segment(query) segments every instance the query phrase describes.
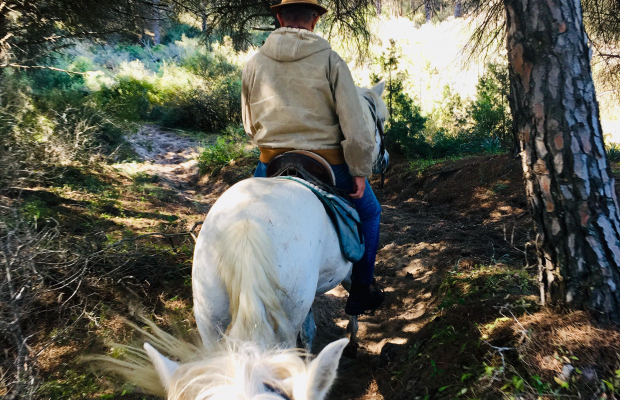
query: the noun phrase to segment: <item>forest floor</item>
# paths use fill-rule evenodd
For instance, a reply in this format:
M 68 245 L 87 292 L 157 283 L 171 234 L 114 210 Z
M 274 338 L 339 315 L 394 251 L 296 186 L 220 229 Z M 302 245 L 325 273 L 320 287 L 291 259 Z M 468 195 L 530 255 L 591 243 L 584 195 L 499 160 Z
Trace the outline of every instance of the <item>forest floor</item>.
M 536 262 L 534 254 L 535 235 L 525 199 L 520 162 L 508 155 L 491 155 L 436 162 L 395 161 L 381 189 L 375 179 L 372 184 L 383 209 L 376 275 L 387 295 L 386 304 L 373 315 L 360 317 L 360 347 L 356 359 L 342 358 L 336 383 L 328 399 L 335 400 L 374 399 L 505 398 L 536 399 L 581 394 L 582 398 L 613 398 L 620 383 L 615 371 L 619 369 L 620 334 L 616 330 L 599 326 L 582 313 L 561 314 L 537 306 Z M 248 158 L 220 170 L 217 175 L 200 177 L 195 159 L 201 142 L 211 142 L 213 137 L 199 138 L 148 126 L 129 138 L 139 158 L 136 162 L 113 165 L 80 182 L 91 182 L 88 186 L 70 185 L 49 193 L 47 188 L 33 188 L 25 195 L 45 200 L 52 214 L 66 226 L 73 226 L 72 234 L 83 236 L 86 224 L 104 231 L 110 242 L 151 232 L 184 232 L 204 218 L 210 207 L 229 186 L 250 176 L 257 160 Z M 124 342 L 131 337 L 119 318 L 140 308 L 156 315 L 159 323 L 194 331 L 190 282 L 192 242 L 187 237 L 171 241 L 152 239 L 154 249 L 169 245 L 175 250 L 158 253 L 156 272 L 132 273 L 125 285 L 99 284 L 96 289 L 100 304 L 96 313 L 88 314 L 88 324 L 40 351 L 39 364 L 46 381 L 42 393 L 49 398 L 94 398 L 143 399 L 138 393 L 121 395 L 74 362 L 80 354 L 104 351 L 101 338 Z M 347 318 L 343 311 L 347 293 L 340 287 L 318 297 L 313 307 L 318 328 L 314 351 L 345 335 Z M 174 273 L 164 273 L 165 268 L 174 268 Z

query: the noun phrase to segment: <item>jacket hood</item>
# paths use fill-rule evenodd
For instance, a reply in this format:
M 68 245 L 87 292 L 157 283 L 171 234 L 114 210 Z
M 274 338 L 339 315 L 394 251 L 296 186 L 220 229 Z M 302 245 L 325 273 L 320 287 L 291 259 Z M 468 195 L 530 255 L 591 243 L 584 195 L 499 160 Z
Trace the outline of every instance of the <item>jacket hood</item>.
M 288 28 L 280 28 L 270 34 L 259 51 L 266 56 L 277 61 L 290 62 L 305 58 L 320 51 L 326 50 L 331 48 L 328 41 L 313 33 L 304 29 Z

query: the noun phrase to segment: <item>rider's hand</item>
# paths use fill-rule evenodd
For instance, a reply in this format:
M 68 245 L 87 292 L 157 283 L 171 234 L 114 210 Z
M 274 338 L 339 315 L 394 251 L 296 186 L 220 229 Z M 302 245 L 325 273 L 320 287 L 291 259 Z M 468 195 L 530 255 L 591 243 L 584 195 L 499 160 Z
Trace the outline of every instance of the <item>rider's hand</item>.
M 365 188 L 366 182 L 365 178 L 363 177 L 362 177 L 357 176 L 353 177 L 353 193 L 350 194 L 350 197 L 354 199 L 361 199 L 363 196 Z

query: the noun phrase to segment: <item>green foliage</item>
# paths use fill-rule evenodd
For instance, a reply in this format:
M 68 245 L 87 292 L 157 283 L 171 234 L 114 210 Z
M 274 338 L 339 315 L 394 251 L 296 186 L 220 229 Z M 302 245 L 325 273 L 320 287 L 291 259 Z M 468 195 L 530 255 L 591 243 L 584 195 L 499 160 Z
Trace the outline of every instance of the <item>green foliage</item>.
M 172 21 L 171 25 L 169 26 L 164 35 L 162 35 L 161 44 L 166 45 L 182 40 L 183 35 L 188 38 L 192 38 L 197 37 L 201 35 L 201 31 L 195 27 L 185 23 L 181 23 L 176 21 Z
M 38 394 L 41 398 L 58 399 L 81 398 L 92 398 L 100 389 L 95 377 L 90 373 L 81 373 L 73 369 L 69 369 L 63 372 L 62 376 L 43 383 L 39 389 Z
M 401 80 L 393 80 L 392 84 L 388 88 L 388 96 L 392 98 L 392 118 L 388 123 L 386 129 L 386 146 L 390 149 L 407 156 L 411 158 L 428 158 L 431 154 L 431 146 L 425 139 L 423 132 L 426 118 L 421 115 L 421 110 L 406 93 L 404 93 Z
M 487 73 L 479 79 L 476 97 L 471 103 L 465 104 L 460 96 L 452 91 L 448 85 L 444 87 L 442 100 L 433 110 L 426 121 L 424 134 L 425 140 L 432 146 L 425 157 L 451 157 L 469 154 L 499 154 L 511 149 L 513 144 L 512 125 L 508 100 L 508 93 L 509 87 L 506 67 L 489 64 Z
M 148 118 L 150 109 L 149 94 L 154 94 L 156 90 L 156 85 L 145 80 L 141 80 L 131 76 L 121 76 L 114 86 L 102 89 L 98 96 L 98 100 L 100 101 L 107 111 L 124 120 L 136 122 Z
M 394 39 L 389 39 L 390 46 L 386 55 L 385 51 L 378 59 L 378 62 L 383 73 L 387 73 L 388 77 L 387 86 L 387 96 L 388 100 L 389 120 L 393 119 L 393 99 L 395 92 L 394 84 L 399 82 L 401 91 L 402 93 L 402 80 L 397 79 L 393 79 L 393 75 L 398 67 L 398 49 Z
M 444 86 L 442 99 L 427 116 L 423 115 L 421 108 L 412 97 L 407 94 L 404 85 L 407 80 L 406 74 L 402 72 L 397 73 L 399 53 L 395 41 L 391 40 L 387 53 L 383 53 L 377 60 L 382 72 L 387 78 L 386 92 L 385 96 L 390 114 L 390 118 L 386 125 L 386 144 L 390 150 L 411 159 L 428 159 L 452 157 L 481 153 L 496 154 L 501 153 L 511 148 L 513 141 L 508 102 L 508 79 L 506 67 L 490 64 L 487 73 L 478 81 L 476 98 L 467 105 L 457 92 L 453 92 L 449 85 Z M 379 76 L 372 74 L 371 81 L 375 83 L 379 81 Z
M 234 161 L 252 155 L 246 150 L 247 140 L 244 133 L 243 128 L 229 126 L 217 140 L 215 144 L 206 147 L 198 157 L 198 164 L 201 174 L 210 173 L 217 173 L 223 167 Z
M 439 369 L 436 364 L 434 360 L 432 360 L 430 361 L 432 370 L 431 377 L 434 377 L 439 375 L 443 373 L 444 371 L 443 369 Z
M 23 65 L 46 64 L 50 61 L 48 57 L 62 49 L 75 44 L 79 39 L 99 39 L 108 37 L 113 34 L 117 37 L 130 37 L 147 27 L 153 12 L 152 6 L 144 2 L 131 0 L 68 1 L 60 0 L 39 0 L 35 1 L 10 1 L 0 8 L 0 37 L 4 38 L 0 51 L 0 59 L 2 63 L 15 62 Z M 0 68 L 1 75 L 4 68 Z
M 199 2 L 195 0 L 191 0 L 198 4 L 191 8 L 200 10 L 199 17 L 206 18 L 207 35 L 213 33 L 230 36 L 236 49 L 245 49 L 249 45 L 255 42 L 256 36 L 253 32 L 257 26 L 260 30 L 267 29 L 273 29 L 276 25 L 275 16 L 269 6 L 275 2 L 241 2 L 234 0 Z M 356 50 L 361 53 L 367 50 L 371 37 L 369 27 L 371 18 L 376 14 L 373 1 L 367 0 L 351 1 L 347 0 L 328 0 L 321 3 L 327 8 L 336 12 L 327 13 L 322 17 L 317 29 L 324 32 L 327 37 L 338 33 L 348 44 L 356 46 Z
M 496 141 L 504 148 L 508 149 L 513 145 L 512 122 L 509 105 L 509 83 L 507 66 L 494 64 L 489 64 L 487 73 L 478 80 L 476 99 L 469 107 L 468 111 L 473 122 L 473 126 L 470 132 L 472 139 L 485 140 L 489 138 L 494 141 Z
M 45 202 L 38 198 L 31 198 L 23 203 L 20 208 L 21 213 L 28 222 L 34 222 L 48 218 L 51 216 L 51 210 L 47 206 Z
M 460 135 L 465 128 L 471 123 L 468 117 L 465 103 L 459 94 L 453 90 L 449 85 L 445 85 L 443 89 L 441 101 L 434 108 L 430 114 L 426 127 L 427 131 L 433 132 L 443 131 L 447 137 L 456 137 Z
M 36 176 L 40 179 L 55 168 L 77 162 L 84 164 L 90 163 L 95 154 L 109 154 L 124 143 L 121 129 L 84 96 L 74 98 L 67 102 L 64 97 L 50 95 L 53 90 L 43 91 L 36 83 L 40 76 L 32 80 L 26 73 L 16 72 L 11 74 L 6 74 L 0 85 L 0 91 L 3 95 L 0 107 L 0 136 L 2 140 L 0 147 L 0 159 L 3 165 L 0 175 L 0 180 L 11 180 Z M 59 72 L 45 71 L 45 73 L 53 77 Z M 64 87 L 64 81 L 54 90 Z
M 608 142 L 606 142 L 605 147 L 607 158 L 609 161 L 614 162 L 620 162 L 620 144 L 616 143 Z
M 421 115 L 420 107 L 414 104 L 414 100 L 405 92 L 403 86 L 404 78 L 403 74 L 395 75 L 394 71 L 398 64 L 398 52 L 394 40 L 390 40 L 390 48 L 388 54 L 383 54 L 379 57 L 378 62 L 383 73 L 388 75 L 385 97 L 390 115 L 385 127 L 386 139 L 386 145 L 390 151 L 396 152 L 411 158 L 427 158 L 430 146 L 426 143 L 423 133 L 426 118 Z M 380 82 L 381 78 L 373 73 L 370 80 L 374 83 Z
M 190 39 L 184 36 L 181 40 L 168 45 L 160 45 L 153 48 L 153 52 L 158 54 L 158 61 L 154 63 L 151 57 L 138 51 L 128 52 L 125 58 L 131 62 L 119 60 L 119 72 L 97 88 L 96 98 L 103 108 L 115 116 L 127 121 L 152 121 L 168 127 L 215 132 L 223 129 L 229 124 L 239 122 L 241 117 L 241 70 L 239 66 L 228 59 L 235 57 L 226 46 L 220 46 L 211 52 L 196 39 Z M 172 62 L 165 57 L 181 52 L 184 56 L 177 62 Z M 113 61 L 115 52 L 106 58 Z

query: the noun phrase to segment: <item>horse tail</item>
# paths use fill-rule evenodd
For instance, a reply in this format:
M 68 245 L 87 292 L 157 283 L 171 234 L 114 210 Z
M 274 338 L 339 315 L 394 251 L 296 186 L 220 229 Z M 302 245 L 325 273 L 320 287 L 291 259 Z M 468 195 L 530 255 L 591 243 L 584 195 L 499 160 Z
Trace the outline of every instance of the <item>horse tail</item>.
M 282 307 L 279 296 L 281 289 L 277 269 L 274 244 L 265 228 L 255 221 L 245 219 L 236 222 L 224 229 L 220 238 L 220 258 L 217 270 L 227 289 L 230 303 L 231 321 L 227 334 L 232 338 L 256 341 L 265 344 L 284 342 L 288 344 L 295 344 L 291 325 Z

